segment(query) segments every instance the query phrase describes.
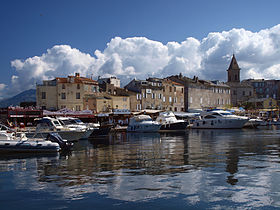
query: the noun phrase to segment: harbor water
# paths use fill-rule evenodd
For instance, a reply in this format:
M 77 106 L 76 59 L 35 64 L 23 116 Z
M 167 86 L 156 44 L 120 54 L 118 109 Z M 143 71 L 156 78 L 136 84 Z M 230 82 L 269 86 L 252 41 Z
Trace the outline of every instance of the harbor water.
M 189 130 L 185 132 L 159 133 L 120 133 L 80 141 L 75 144 L 71 154 L 48 154 L 34 155 L 30 154 L 12 155 L 0 155 L 0 209 L 84 209 L 208 209 L 280 209 L 280 130 L 274 127 L 262 129 L 202 130 Z

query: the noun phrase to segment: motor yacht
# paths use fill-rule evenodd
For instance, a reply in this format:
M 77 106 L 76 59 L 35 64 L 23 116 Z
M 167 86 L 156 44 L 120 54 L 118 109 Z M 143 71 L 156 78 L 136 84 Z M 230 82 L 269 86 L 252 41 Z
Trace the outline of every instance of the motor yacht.
M 127 132 L 157 132 L 160 128 L 161 126 L 162 125 L 157 122 L 152 120 L 152 118 L 148 115 L 138 115 L 131 118 L 130 117 L 129 123 L 127 128 Z
M 36 120 L 36 125 L 37 123 L 35 130 L 29 130 L 26 132 L 26 136 L 29 137 L 47 137 L 48 134 L 54 132 L 58 133 L 63 139 L 67 139 L 69 141 L 77 141 L 77 140 L 86 138 L 87 135 L 88 137 L 88 132 L 93 132 L 86 129 L 75 129 L 74 127 L 70 128 L 63 125 L 61 123 L 58 119 L 49 117 L 43 117 L 43 118 Z
M 57 119 L 61 124 L 61 125 L 70 130 L 75 131 L 84 131 L 84 135 L 79 139 L 86 139 L 91 135 L 94 130 L 98 130 L 100 128 L 91 126 L 90 125 L 83 122 L 78 118 L 70 117 L 58 117 Z
M 184 130 L 187 128 L 188 124 L 188 122 L 183 120 L 178 120 L 176 117 L 173 112 L 169 111 L 170 112 L 161 112 L 157 118 L 156 119 L 157 122 L 161 124 L 160 131 L 170 131 L 175 130 L 173 131 Z
M 214 111 L 207 112 L 205 113 L 201 113 L 201 116 L 197 119 L 193 121 L 192 129 L 193 128 L 203 128 L 218 129 L 237 128 L 242 128 L 249 119 L 248 117 L 234 115 L 233 113 L 226 111 L 220 110 L 216 110 Z

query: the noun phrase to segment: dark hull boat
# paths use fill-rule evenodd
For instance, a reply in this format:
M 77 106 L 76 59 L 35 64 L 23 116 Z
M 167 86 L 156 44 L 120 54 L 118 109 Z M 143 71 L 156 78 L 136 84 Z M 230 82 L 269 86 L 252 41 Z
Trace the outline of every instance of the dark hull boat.
M 187 128 L 188 124 L 188 122 L 177 122 L 175 123 L 164 124 L 162 126 L 161 124 L 160 131 L 164 131 L 164 130 L 168 131 L 177 130 L 185 130 Z
M 172 131 L 185 130 L 187 128 L 188 124 L 188 122 L 183 120 L 178 120 L 175 116 L 173 112 L 169 111 L 170 112 L 164 112 L 160 113 L 156 120 L 158 122 L 161 124 L 160 130 L 158 131 Z
M 108 135 L 112 128 L 112 125 L 108 124 L 109 125 L 102 125 L 97 128 L 99 129 L 94 129 L 91 135 L 89 136 L 92 137 L 93 137 L 101 135 Z

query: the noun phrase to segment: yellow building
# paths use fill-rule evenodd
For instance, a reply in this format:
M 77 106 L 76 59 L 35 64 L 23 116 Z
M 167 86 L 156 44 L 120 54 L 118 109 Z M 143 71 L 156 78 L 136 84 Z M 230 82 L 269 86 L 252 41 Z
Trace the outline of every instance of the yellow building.
M 105 93 L 104 92 L 103 96 L 87 95 L 84 98 L 84 108 L 85 106 L 88 110 L 92 110 L 94 113 L 111 112 L 115 109 L 122 110 L 129 110 L 130 108 L 130 99 L 128 95 L 109 95 Z
M 253 106 L 257 109 L 276 109 L 277 107 L 277 100 L 276 100 L 272 98 L 257 98 L 255 99 L 250 99 L 249 102 L 253 104 Z
M 38 106 L 42 107 L 42 109 L 52 110 L 56 110 L 60 109 L 65 108 L 78 111 L 88 108 L 84 106 L 83 100 L 84 96 L 89 94 L 98 95 L 99 93 L 99 89 L 97 81 L 84 77 L 80 77 L 80 73 L 76 73 L 75 76 L 69 76 L 66 78 L 60 78 L 58 77 L 52 80 L 47 80 L 43 81 L 43 84 L 36 86 L 36 101 Z

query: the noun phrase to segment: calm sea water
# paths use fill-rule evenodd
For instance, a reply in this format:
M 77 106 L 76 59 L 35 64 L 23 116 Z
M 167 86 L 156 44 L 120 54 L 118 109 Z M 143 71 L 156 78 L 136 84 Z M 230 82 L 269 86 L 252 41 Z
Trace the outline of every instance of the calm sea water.
M 183 133 L 147 134 L 120 134 L 81 141 L 75 144 L 73 152 L 67 155 L 42 155 L 0 156 L 0 209 L 122 209 L 239 209 L 280 209 L 280 129 L 256 129 L 254 130 L 189 130 Z

